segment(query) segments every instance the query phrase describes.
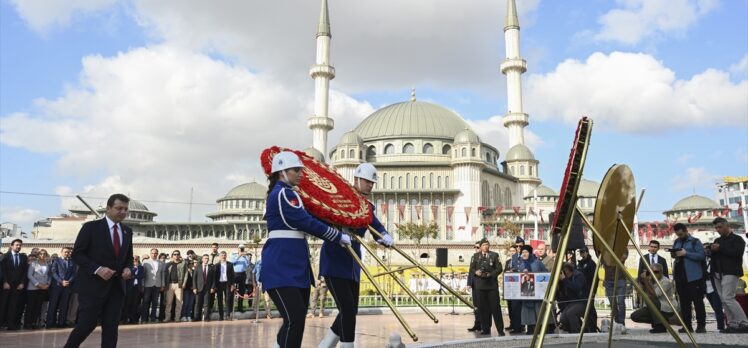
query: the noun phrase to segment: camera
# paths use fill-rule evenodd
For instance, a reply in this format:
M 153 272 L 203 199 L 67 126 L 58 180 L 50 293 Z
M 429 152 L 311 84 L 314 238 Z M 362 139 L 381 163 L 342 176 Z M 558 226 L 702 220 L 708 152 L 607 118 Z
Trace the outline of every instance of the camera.
M 670 248 L 666 250 L 671 253 L 671 257 L 676 258 L 678 257 L 675 253 L 680 251 L 684 249 L 682 248 Z
M 246 251 L 245 250 L 245 249 L 246 248 L 242 247 L 238 249 L 242 252 Z

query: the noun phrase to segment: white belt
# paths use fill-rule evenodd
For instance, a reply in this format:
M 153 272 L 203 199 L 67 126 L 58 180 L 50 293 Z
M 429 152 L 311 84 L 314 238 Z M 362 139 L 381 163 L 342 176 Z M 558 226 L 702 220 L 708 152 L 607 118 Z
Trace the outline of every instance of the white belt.
M 277 238 L 287 238 L 304 239 L 304 233 L 299 231 L 289 230 L 274 230 L 269 232 L 268 239 Z

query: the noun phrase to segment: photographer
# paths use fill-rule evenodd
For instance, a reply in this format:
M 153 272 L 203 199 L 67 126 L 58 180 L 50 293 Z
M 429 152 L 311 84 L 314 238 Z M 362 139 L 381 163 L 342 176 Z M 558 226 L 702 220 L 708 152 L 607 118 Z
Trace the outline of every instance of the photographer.
M 674 231 L 678 238 L 673 242 L 673 248 L 668 250 L 671 254 L 674 260 L 673 274 L 676 285 L 676 290 L 680 300 L 681 311 L 685 326 L 678 331 L 683 333 L 687 330 L 692 331 L 692 303 L 696 312 L 697 326 L 696 333 L 706 333 L 705 325 L 706 315 L 704 302 L 705 286 L 705 255 L 703 246 L 701 241 L 689 234 L 686 226 L 681 223 L 674 224 Z
M 586 286 L 587 282 L 583 273 L 575 268 L 573 263 L 567 262 L 563 264 L 561 277 L 559 291 L 563 293 L 563 297 L 566 302 L 563 307 L 559 320 L 562 328 L 570 333 L 579 333 L 581 330 L 581 322 L 589 292 L 589 288 Z
M 742 259 L 745 249 L 745 242 L 742 237 L 734 234 L 729 227 L 726 219 L 720 217 L 713 219 L 713 224 L 716 230 L 720 235 L 710 246 L 712 260 L 711 264 L 717 291 L 720 297 L 728 319 L 727 326 L 723 332 L 726 333 L 748 333 L 748 320 L 745 313 L 735 299 L 735 295 L 738 279 L 743 276 L 742 263 Z
M 674 303 L 672 283 L 664 274 L 662 265 L 658 263 L 653 263 L 651 267 L 664 292 L 659 289 L 656 285 L 653 277 L 646 270 L 642 272 L 638 278 L 638 281 L 642 286 L 647 296 L 651 299 L 656 308 L 649 308 L 645 305 L 635 311 L 631 315 L 631 320 L 638 323 L 650 323 L 652 327 L 649 333 L 662 333 L 666 332 L 665 325 L 657 320 L 654 310 L 659 310 L 667 320 L 674 315 L 674 310 L 668 302 L 668 298 Z
M 230 261 L 233 266 L 235 277 L 235 289 L 237 289 L 238 300 L 237 301 L 237 312 L 244 313 L 244 308 L 243 304 L 244 296 L 247 292 L 247 288 L 246 284 L 247 280 L 246 273 L 250 263 L 250 259 L 245 250 L 245 244 L 239 244 L 237 252 L 231 255 Z
M 476 253 L 472 260 L 469 272 L 475 275 L 475 284 L 473 290 L 478 292 L 478 301 L 477 306 L 481 317 L 480 322 L 482 329 L 481 335 L 490 335 L 491 321 L 492 315 L 496 327 L 500 336 L 504 336 L 504 323 L 499 300 L 498 283 L 498 276 L 503 272 L 503 268 L 497 253 L 489 251 L 490 243 L 485 238 L 480 241 L 480 251 Z

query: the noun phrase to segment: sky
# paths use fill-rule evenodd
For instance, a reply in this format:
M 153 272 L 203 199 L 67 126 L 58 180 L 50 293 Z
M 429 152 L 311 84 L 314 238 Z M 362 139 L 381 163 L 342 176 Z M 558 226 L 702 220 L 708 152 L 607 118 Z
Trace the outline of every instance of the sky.
M 66 212 L 79 193 L 97 207 L 110 193 L 121 192 L 145 203 L 160 222 L 205 221 L 205 213 L 217 210 L 215 201 L 235 186 L 253 180 L 265 183 L 258 159 L 261 149 L 275 145 L 306 149 L 313 139 L 305 121 L 313 112 L 314 84 L 308 73 L 316 54 L 315 37 L 320 1 L 82 0 L 0 0 L 0 223 L 17 223 L 28 233 L 35 221 Z M 523 78 L 524 110 L 531 116 L 525 140 L 540 162 L 540 177 L 547 186 L 559 191 L 577 120 L 584 114 L 595 121 L 583 177 L 599 182 L 612 164 L 625 163 L 633 169 L 638 190 L 646 188 L 638 220 L 657 221 L 679 200 L 694 193 L 714 198 L 714 183 L 723 176 L 748 175 L 748 1 L 690 0 L 592 0 L 580 1 L 518 0 L 522 55 L 529 67 Z M 483 141 L 506 153 L 508 137 L 500 119 L 506 111 L 506 79 L 498 70 L 504 55 L 505 2 L 492 0 L 329 0 L 332 39 L 331 61 L 338 75 L 331 83 L 330 112 L 336 127 L 329 135 L 328 148 L 375 110 L 410 98 L 410 88 L 416 88 L 418 99 L 436 103 L 456 112 L 471 124 Z

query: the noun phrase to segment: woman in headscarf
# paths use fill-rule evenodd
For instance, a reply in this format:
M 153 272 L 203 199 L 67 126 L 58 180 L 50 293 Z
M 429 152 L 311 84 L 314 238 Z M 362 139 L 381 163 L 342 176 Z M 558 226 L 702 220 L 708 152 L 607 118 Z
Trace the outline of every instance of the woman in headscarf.
M 527 326 L 526 334 L 531 335 L 533 334 L 538 318 L 542 301 L 540 300 L 522 300 L 521 319 L 521 326 Z M 520 260 L 520 271 L 526 274 L 528 273 L 549 272 L 543 264 L 533 253 L 533 248 L 529 245 L 525 245 L 521 247 Z M 552 315 L 549 321 L 554 322 Z

